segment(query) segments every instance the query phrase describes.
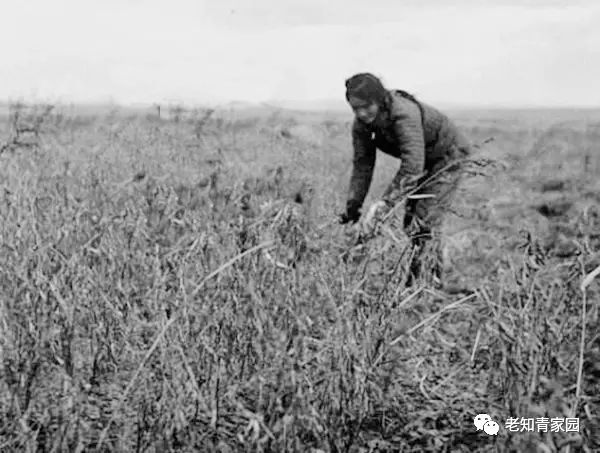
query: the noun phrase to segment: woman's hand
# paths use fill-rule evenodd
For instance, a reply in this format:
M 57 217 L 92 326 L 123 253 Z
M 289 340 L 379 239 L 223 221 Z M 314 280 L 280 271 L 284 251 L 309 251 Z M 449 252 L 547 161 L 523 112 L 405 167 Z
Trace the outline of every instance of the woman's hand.
M 376 225 L 389 210 L 388 204 L 385 201 L 381 200 L 372 204 L 363 221 L 363 231 L 366 233 L 372 232 Z

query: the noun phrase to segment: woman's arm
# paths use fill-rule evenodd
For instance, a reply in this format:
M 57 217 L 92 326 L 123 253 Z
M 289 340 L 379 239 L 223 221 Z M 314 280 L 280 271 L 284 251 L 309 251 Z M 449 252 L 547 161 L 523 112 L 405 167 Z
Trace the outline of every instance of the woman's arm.
M 411 104 L 410 110 L 407 108 L 405 112 L 398 113 L 394 115 L 394 120 L 392 124 L 393 132 L 397 140 L 397 144 L 401 161 L 401 165 L 399 170 L 385 192 L 382 198 L 389 206 L 392 206 L 402 199 L 409 192 L 415 188 L 420 178 L 424 174 L 425 154 L 424 134 L 421 119 L 421 114 L 418 106 L 414 105 L 414 111 Z
M 374 170 L 376 158 L 376 146 L 371 136 L 371 132 L 360 123 L 359 120 L 355 119 L 352 128 L 352 140 L 354 151 L 352 172 L 347 200 L 347 213 L 353 213 L 357 215 L 362 205 L 370 187 Z

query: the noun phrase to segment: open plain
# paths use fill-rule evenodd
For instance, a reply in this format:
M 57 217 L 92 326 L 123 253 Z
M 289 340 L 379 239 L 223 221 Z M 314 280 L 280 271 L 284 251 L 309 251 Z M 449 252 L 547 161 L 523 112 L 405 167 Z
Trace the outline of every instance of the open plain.
M 375 238 L 361 244 L 353 228 L 335 223 L 335 214 L 343 209 L 351 165 L 350 112 L 296 112 L 271 108 L 249 112 L 224 111 L 158 118 L 155 111 L 84 113 L 57 106 L 45 118 L 33 143 L 8 146 L 0 156 L 0 451 L 314 451 L 527 452 L 600 451 L 600 340 L 598 336 L 598 282 L 592 273 L 600 264 L 600 112 L 592 110 L 460 110 L 448 112 L 474 143 L 486 142 L 475 156 L 488 162 L 466 177 L 446 229 L 447 272 L 454 291 L 437 291 L 424 285 L 405 289 L 406 242 L 398 217 L 383 225 Z M 579 432 L 509 431 L 507 418 L 579 418 Z M 399 162 L 380 154 L 367 204 L 377 198 L 395 172 Z M 486 412 L 501 426 L 497 437 L 475 429 L 473 417 Z M 15 134 L 14 125 L 5 115 L 0 126 L 6 142 Z

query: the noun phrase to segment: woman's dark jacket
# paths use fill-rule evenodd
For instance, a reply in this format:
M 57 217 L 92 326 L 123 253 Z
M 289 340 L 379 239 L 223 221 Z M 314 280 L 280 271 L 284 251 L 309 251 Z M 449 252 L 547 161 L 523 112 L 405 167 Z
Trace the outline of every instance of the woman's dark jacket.
M 376 149 L 395 157 L 401 159 L 401 167 L 383 195 L 383 200 L 392 205 L 403 199 L 407 193 L 414 189 L 424 175 L 445 165 L 453 159 L 459 159 L 471 154 L 472 146 L 447 116 L 427 104 L 417 101 L 409 94 L 399 90 L 388 91 L 387 100 L 376 120 L 370 126 L 355 118 L 352 128 L 352 138 L 354 151 L 353 166 L 347 202 L 348 212 L 356 211 L 361 208 L 370 186 L 376 159 Z

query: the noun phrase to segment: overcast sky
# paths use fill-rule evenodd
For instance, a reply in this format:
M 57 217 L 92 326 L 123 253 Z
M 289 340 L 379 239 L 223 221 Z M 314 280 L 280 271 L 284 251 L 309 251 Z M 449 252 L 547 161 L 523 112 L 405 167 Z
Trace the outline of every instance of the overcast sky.
M 344 80 L 355 72 L 370 71 L 382 77 L 388 88 L 403 88 L 430 102 L 472 105 L 535 106 L 600 106 L 600 1 L 501 0 L 497 1 L 403 0 L 169 0 L 2 0 L 0 10 L 3 20 L 0 29 L 0 99 L 21 97 L 61 101 L 172 102 L 268 101 L 278 99 L 306 100 L 327 98 L 344 100 Z

